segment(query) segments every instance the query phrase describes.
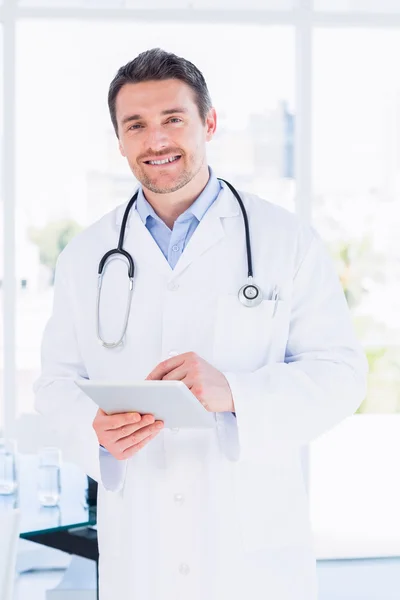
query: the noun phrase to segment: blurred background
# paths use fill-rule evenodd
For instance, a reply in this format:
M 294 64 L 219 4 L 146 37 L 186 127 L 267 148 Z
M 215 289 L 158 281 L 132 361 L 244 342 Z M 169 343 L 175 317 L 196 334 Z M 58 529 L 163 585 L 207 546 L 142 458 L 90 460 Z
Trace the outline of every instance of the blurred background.
M 51 310 L 55 262 L 60 251 L 76 233 L 130 197 L 136 183 L 118 149 L 107 106 L 107 89 L 118 68 L 149 47 L 160 47 L 193 61 L 205 76 L 219 119 L 216 137 L 209 145 L 209 162 L 219 176 L 229 179 L 237 188 L 253 192 L 296 213 L 315 226 L 335 260 L 357 332 L 365 348 L 370 368 L 368 394 L 357 414 L 307 448 L 306 472 L 317 555 L 328 572 L 329 561 L 400 557 L 400 488 L 398 462 L 400 447 L 400 69 L 400 0 L 55 0 L 0 0 L 1 109 L 0 114 L 1 167 L 0 176 L 0 432 L 21 436 L 34 416 L 32 384 L 39 373 L 41 336 Z M 361 598 L 400 598 L 400 574 L 396 571 L 397 590 L 370 597 L 372 582 Z M 353 582 L 332 598 L 357 598 Z M 21 439 L 28 449 L 36 443 L 31 427 L 32 440 Z

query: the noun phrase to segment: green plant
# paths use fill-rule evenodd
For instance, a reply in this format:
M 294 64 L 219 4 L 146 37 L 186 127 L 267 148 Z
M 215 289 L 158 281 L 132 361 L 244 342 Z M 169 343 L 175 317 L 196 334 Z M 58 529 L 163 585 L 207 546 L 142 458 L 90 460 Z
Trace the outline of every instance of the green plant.
M 64 219 L 57 221 L 51 222 L 41 229 L 30 229 L 29 234 L 31 241 L 38 245 L 40 252 L 40 262 L 50 268 L 52 275 L 52 281 L 54 281 L 54 276 L 57 259 L 60 253 L 71 240 L 76 235 L 83 229 L 76 221 L 69 219 Z

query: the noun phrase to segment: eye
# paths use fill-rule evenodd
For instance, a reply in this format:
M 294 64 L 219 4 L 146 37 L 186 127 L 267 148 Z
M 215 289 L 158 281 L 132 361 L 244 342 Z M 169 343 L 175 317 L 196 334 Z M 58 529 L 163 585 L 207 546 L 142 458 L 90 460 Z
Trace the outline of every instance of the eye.
M 180 118 L 174 117 L 170 119 L 170 122 L 182 122 L 182 120 Z
M 128 129 L 128 130 L 132 130 L 137 129 L 143 126 L 139 125 L 141 124 L 135 124 L 131 125 Z

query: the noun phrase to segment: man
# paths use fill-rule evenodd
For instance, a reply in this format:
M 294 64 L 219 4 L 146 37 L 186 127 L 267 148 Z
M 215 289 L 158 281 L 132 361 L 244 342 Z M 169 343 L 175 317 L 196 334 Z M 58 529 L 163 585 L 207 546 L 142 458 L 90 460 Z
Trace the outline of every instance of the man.
M 96 305 L 99 260 L 116 245 L 127 204 L 120 206 L 75 238 L 61 254 L 57 265 L 53 314 L 45 330 L 42 351 L 43 372 L 35 386 L 37 408 L 55 428 L 65 453 L 98 482 L 98 526 L 101 600 L 221 600 L 249 598 L 253 600 L 316 600 L 316 579 L 307 503 L 299 456 L 301 447 L 355 411 L 365 395 L 366 361 L 352 331 L 348 309 L 336 273 L 316 233 L 285 210 L 249 194 L 240 193 L 249 221 L 254 278 L 264 297 L 259 305 L 248 307 L 239 302 L 238 291 L 247 281 L 246 241 L 242 211 L 229 186 L 218 180 L 206 161 L 206 146 L 216 131 L 217 118 L 202 73 L 187 60 L 154 48 L 120 68 L 109 89 L 109 109 L 121 151 L 140 185 L 136 202 L 129 214 L 123 248 L 133 256 L 136 274 L 125 341 L 112 350 L 98 343 L 96 331 L 105 343 L 117 340 L 123 328 L 128 296 L 127 268 L 123 260 L 110 260 L 104 278 L 97 322 Z M 170 430 L 151 416 L 131 413 L 108 416 L 77 388 L 73 380 L 182 380 L 216 420 L 212 430 Z

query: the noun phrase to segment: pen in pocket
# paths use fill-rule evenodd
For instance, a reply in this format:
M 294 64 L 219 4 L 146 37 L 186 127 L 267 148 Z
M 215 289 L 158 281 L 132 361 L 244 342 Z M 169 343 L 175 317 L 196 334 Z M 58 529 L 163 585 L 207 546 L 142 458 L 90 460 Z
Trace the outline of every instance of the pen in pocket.
M 275 302 L 272 317 L 274 317 L 275 316 L 279 300 L 278 288 L 275 286 L 272 292 L 272 295 L 271 300 Z

